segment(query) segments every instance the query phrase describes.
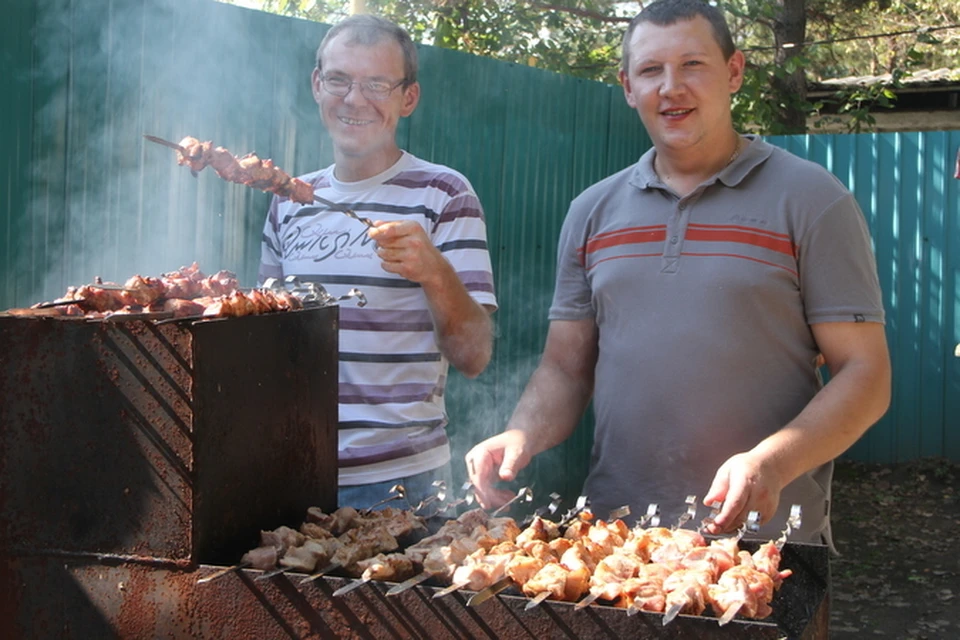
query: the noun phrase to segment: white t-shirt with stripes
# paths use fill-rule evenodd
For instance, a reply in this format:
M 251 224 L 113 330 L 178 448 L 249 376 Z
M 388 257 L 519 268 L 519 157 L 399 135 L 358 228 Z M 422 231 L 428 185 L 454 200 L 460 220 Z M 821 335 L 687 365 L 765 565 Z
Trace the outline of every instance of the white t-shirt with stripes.
M 420 285 L 383 270 L 364 224 L 319 204 L 305 206 L 277 196 L 272 201 L 264 228 L 259 279 L 295 275 L 302 280 L 320 283 L 331 294 L 339 297 L 355 287 L 362 290 L 369 304 L 361 308 L 347 301 L 340 307 L 339 360 L 339 483 L 344 486 L 388 481 L 437 468 L 450 460 L 444 392 L 449 366 L 438 347 L 426 298 Z M 358 215 L 375 220 L 416 220 L 456 271 L 472 298 L 481 304 L 497 307 L 483 211 L 473 188 L 463 175 L 445 166 L 429 163 L 404 152 L 399 161 L 385 172 L 366 180 L 347 184 L 334 179 L 332 166 L 302 177 L 319 196 L 353 209 Z

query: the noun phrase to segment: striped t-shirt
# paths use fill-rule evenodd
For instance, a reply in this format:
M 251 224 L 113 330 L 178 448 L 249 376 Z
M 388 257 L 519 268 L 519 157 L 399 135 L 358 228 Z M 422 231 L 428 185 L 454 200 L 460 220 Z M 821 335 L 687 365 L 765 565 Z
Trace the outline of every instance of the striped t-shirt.
M 356 287 L 364 293 L 368 304 L 361 308 L 348 301 L 341 304 L 339 343 L 339 483 L 344 486 L 388 481 L 437 468 L 450 460 L 444 393 L 449 363 L 439 350 L 425 294 L 420 285 L 383 270 L 365 224 L 319 204 L 304 206 L 285 198 L 273 198 L 264 228 L 259 279 L 295 275 L 303 281 L 317 282 L 336 297 Z M 360 216 L 383 221 L 414 220 L 421 224 L 437 248 L 452 265 L 472 298 L 482 305 L 497 307 L 483 211 L 473 188 L 463 175 L 445 166 L 426 162 L 405 152 L 396 164 L 381 174 L 360 182 L 344 183 L 333 177 L 333 166 L 302 177 L 317 195 L 351 208 Z

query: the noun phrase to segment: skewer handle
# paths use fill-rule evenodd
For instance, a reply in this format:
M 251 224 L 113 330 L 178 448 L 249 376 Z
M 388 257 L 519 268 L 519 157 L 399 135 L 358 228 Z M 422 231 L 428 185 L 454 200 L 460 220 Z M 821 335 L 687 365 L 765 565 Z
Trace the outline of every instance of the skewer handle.
M 504 511 L 511 505 L 519 500 L 522 500 L 529 503 L 533 497 L 532 490 L 528 487 L 523 487 L 518 492 L 516 496 L 492 512 L 491 516 L 495 517 Z

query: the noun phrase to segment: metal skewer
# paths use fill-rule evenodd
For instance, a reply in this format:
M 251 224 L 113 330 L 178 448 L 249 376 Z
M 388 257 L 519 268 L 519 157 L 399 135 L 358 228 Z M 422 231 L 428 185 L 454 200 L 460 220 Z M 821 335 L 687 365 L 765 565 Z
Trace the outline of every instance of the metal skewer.
M 662 627 L 667 625 L 674 620 L 681 611 L 683 607 L 683 603 L 674 603 L 667 609 L 662 620 Z
M 492 512 L 491 516 L 496 517 L 504 511 L 511 505 L 519 500 L 530 502 L 533 498 L 532 490 L 528 487 L 523 487 L 518 492 L 516 496 Z
M 518 523 L 521 529 L 525 528 L 531 524 L 536 517 L 545 518 L 550 515 L 553 515 L 557 510 L 562 500 L 561 496 L 556 493 L 550 493 L 551 502 L 534 510 L 532 513 L 525 517 L 523 521 Z
M 722 502 L 718 501 L 714 501 L 706 506 L 711 510 L 708 515 L 704 517 L 697 529 L 698 532 L 702 532 L 708 526 L 714 523 L 716 517 L 720 512 L 722 508 Z
M 428 519 L 433 518 L 447 511 L 462 504 L 472 505 L 475 500 L 475 496 L 471 490 L 473 486 L 468 480 L 461 487 L 461 492 L 463 493 L 464 497 L 458 499 L 452 500 L 441 506 L 433 513 L 428 516 L 423 516 Z
M 610 511 L 608 518 L 609 521 L 613 521 L 624 518 L 629 515 L 630 515 L 631 511 L 629 505 L 625 505 Z
M 388 491 L 395 495 L 393 495 L 386 498 L 375 503 L 366 509 L 362 510 L 362 512 L 367 514 L 371 513 L 373 509 L 394 500 L 406 498 L 406 491 L 402 484 L 396 484 Z
M 527 611 L 532 609 L 540 605 L 544 601 L 551 595 L 551 591 L 543 591 L 538 594 L 531 600 L 525 605 L 524 610 Z
M 301 585 L 309 583 L 314 581 L 341 567 L 341 565 L 337 563 L 331 563 L 322 569 L 301 580 L 299 584 Z
M 333 597 L 339 597 L 348 593 L 366 584 L 372 580 L 372 578 L 361 578 L 345 585 L 332 593 Z
M 466 603 L 468 607 L 475 607 L 493 597 L 509 587 L 514 583 L 511 577 L 505 577 L 475 593 L 468 599 Z
M 431 484 L 435 489 L 435 493 L 424 498 L 417 506 L 412 509 L 415 514 L 420 512 L 427 506 L 435 502 L 439 502 L 441 503 L 445 500 L 447 491 L 446 484 L 443 480 L 436 480 Z
M 600 591 L 596 591 L 588 593 L 588 595 L 579 601 L 574 605 L 574 610 L 580 610 L 588 606 L 599 598 L 602 592 Z
M 648 526 L 655 527 L 659 526 L 660 522 L 660 517 L 659 515 L 660 511 L 658 503 L 650 503 L 644 516 L 639 519 L 636 525 L 638 527 L 644 527 Z
M 727 624 L 734 619 L 736 615 L 740 610 L 745 602 L 741 602 L 733 605 L 728 608 L 718 620 L 718 625 L 723 626 Z
M 585 495 L 580 495 L 577 500 L 573 508 L 567 511 L 567 512 L 560 521 L 559 525 L 561 528 L 569 525 L 580 516 L 580 514 L 589 509 L 589 498 Z
M 791 505 L 791 510 L 787 520 L 785 529 L 784 529 L 780 538 L 774 543 L 779 552 L 786 544 L 788 536 L 795 530 L 798 529 L 802 526 L 802 507 L 798 504 Z
M 424 571 L 390 588 L 386 593 L 387 596 L 393 596 L 398 595 L 439 574 L 428 571 Z
M 81 304 L 87 301 L 82 298 L 77 299 L 58 299 L 53 301 L 36 304 L 33 308 L 42 309 L 53 307 L 70 305 L 71 304 Z
M 185 148 L 178 144 L 149 134 L 143 134 L 143 137 L 149 141 L 178 151 L 186 157 L 189 157 Z
M 452 593 L 467 586 L 467 583 L 454 583 L 443 589 L 433 594 L 432 598 L 435 599 L 443 597 Z
M 685 513 L 681 515 L 673 529 L 680 529 L 684 524 L 692 519 L 696 516 L 697 508 L 697 497 L 694 495 L 688 495 L 684 501 L 688 505 Z
M 314 194 L 315 201 L 326 206 L 332 210 L 342 213 L 362 223 L 370 228 L 374 228 L 374 224 L 370 219 L 360 216 L 350 208 Z
M 213 573 L 196 580 L 196 584 L 204 584 L 212 581 L 227 574 L 251 567 L 253 565 L 249 562 L 245 562 L 218 570 Z
M 254 581 L 263 581 L 288 572 L 292 569 L 288 567 L 282 567 L 266 572 L 254 578 Z

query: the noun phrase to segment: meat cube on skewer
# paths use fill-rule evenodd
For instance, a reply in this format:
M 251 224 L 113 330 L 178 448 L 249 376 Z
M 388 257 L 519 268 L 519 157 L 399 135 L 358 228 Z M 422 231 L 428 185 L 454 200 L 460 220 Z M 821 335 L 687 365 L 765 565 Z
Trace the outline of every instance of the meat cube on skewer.
M 738 613 L 750 618 L 760 619 L 769 616 L 772 611 L 769 604 L 773 597 L 774 587 L 773 579 L 769 575 L 746 564 L 741 564 L 731 568 L 720 577 L 717 583 L 708 587 L 707 598 L 712 608 L 720 617 L 719 624 L 724 625 Z
M 288 548 L 302 545 L 305 540 L 305 536 L 300 532 L 285 526 L 281 526 L 274 530 L 270 531 L 261 531 L 261 546 L 272 545 L 277 548 L 280 557 L 286 552 Z
M 478 591 L 502 579 L 506 574 L 507 565 L 512 558 L 512 554 L 487 554 L 482 547 L 466 558 L 462 564 L 453 571 L 451 582 L 455 585 L 461 585 L 465 588 L 474 591 Z
M 414 572 L 414 564 L 406 555 L 399 553 L 381 554 L 357 562 L 357 567 L 362 571 L 361 578 L 365 581 L 373 580 L 390 581 L 398 581 L 408 579 Z
M 278 551 L 276 547 L 272 545 L 263 546 L 252 549 L 243 555 L 241 559 L 241 563 L 260 570 L 268 571 L 276 567 L 278 560 Z
M 713 581 L 713 569 L 693 568 L 683 568 L 674 572 L 663 581 L 663 590 L 666 595 L 665 600 L 666 610 L 663 622 L 664 626 L 672 621 L 679 613 L 685 613 L 693 615 L 701 615 L 706 608 L 708 600 L 708 587 Z
M 614 606 L 627 608 L 630 615 L 638 611 L 663 612 L 666 607 L 666 595 L 663 589 L 663 582 L 678 568 L 677 564 L 648 563 L 639 566 L 637 576 L 624 581 L 621 588 L 621 596 Z
M 318 540 L 307 538 L 302 545 L 288 548 L 279 561 L 280 566 L 296 571 L 307 573 L 312 573 L 316 568 L 326 566 L 333 553 L 329 546 Z
M 792 570 L 780 570 L 779 566 L 781 559 L 781 555 L 780 551 L 777 547 L 776 542 L 770 541 L 760 546 L 756 552 L 750 556 L 750 561 L 756 569 L 770 576 L 776 590 L 780 587 L 783 579 L 792 575 Z M 740 564 L 747 564 L 743 559 Z

